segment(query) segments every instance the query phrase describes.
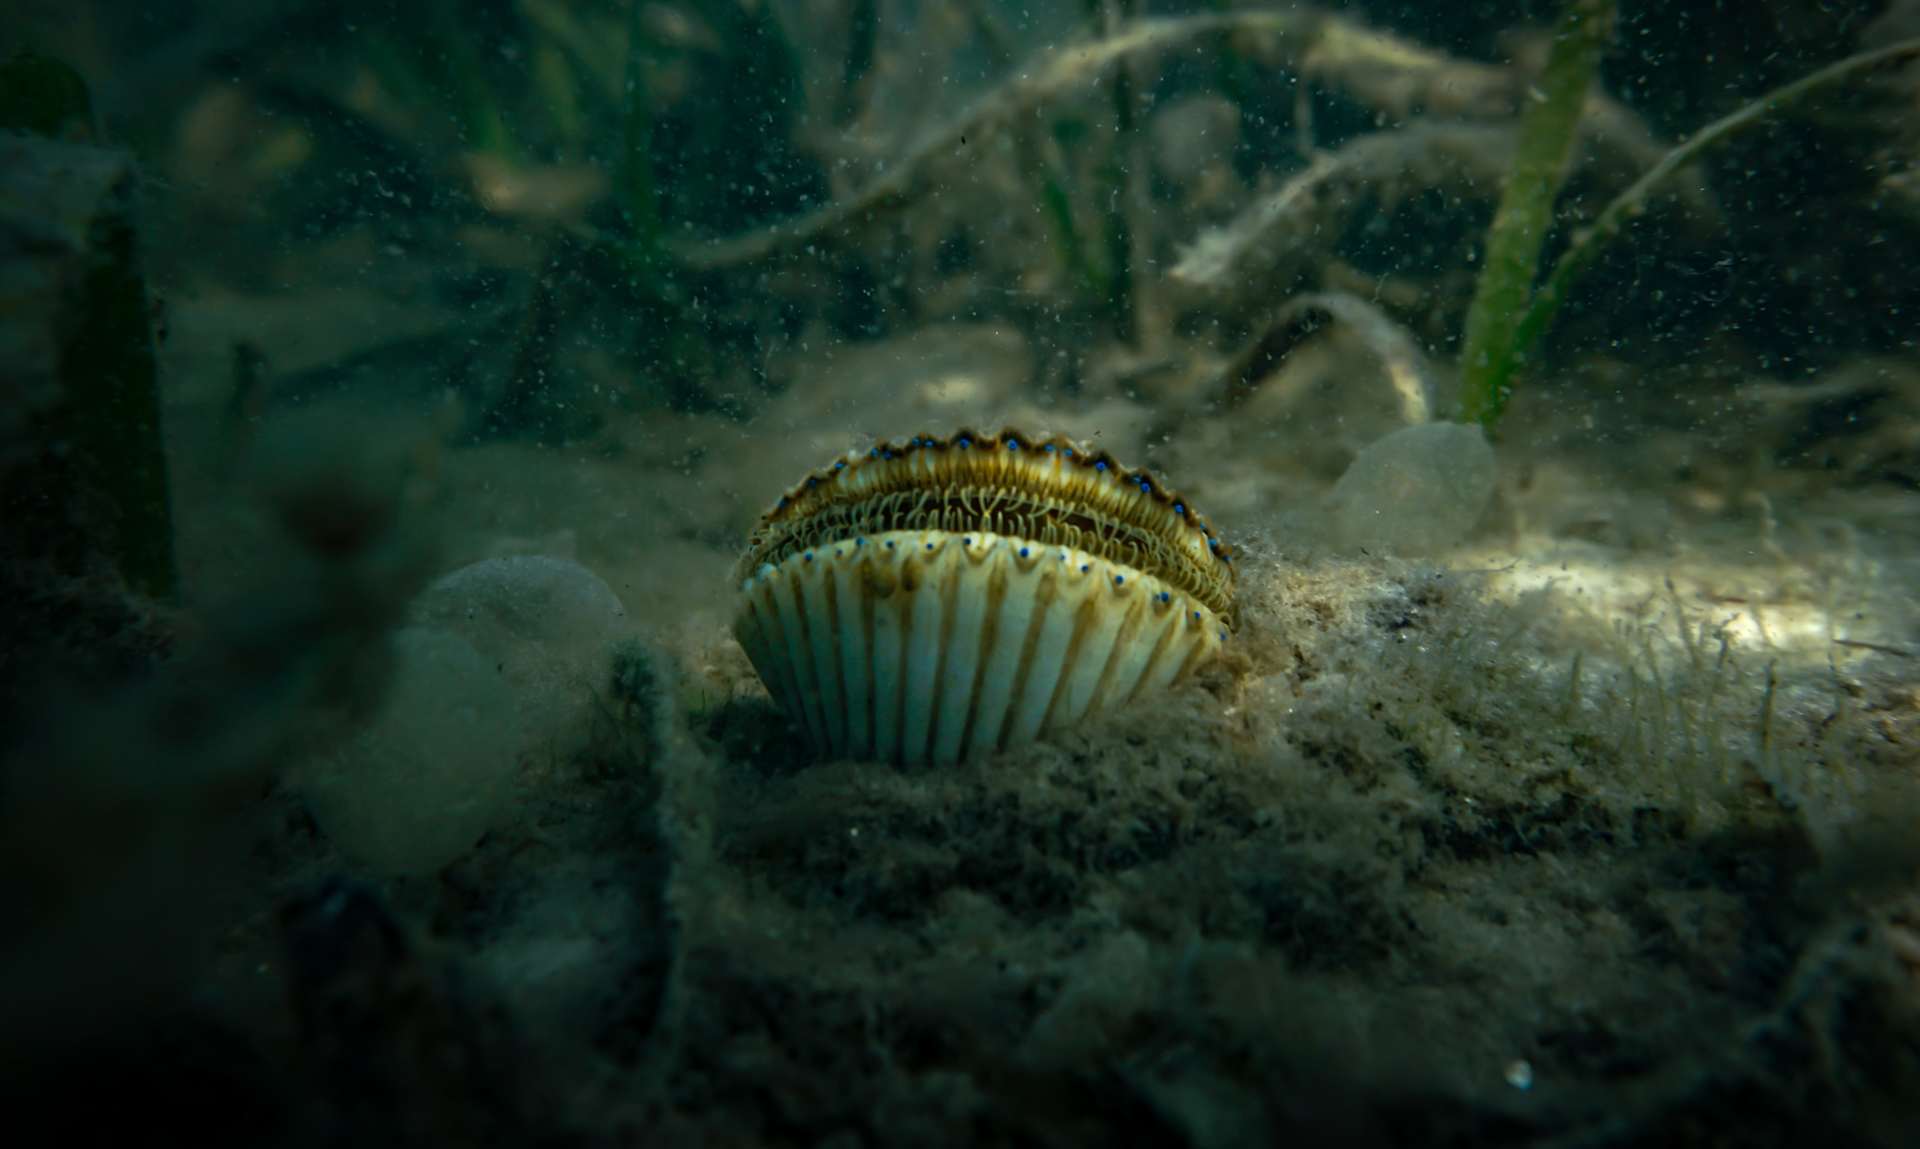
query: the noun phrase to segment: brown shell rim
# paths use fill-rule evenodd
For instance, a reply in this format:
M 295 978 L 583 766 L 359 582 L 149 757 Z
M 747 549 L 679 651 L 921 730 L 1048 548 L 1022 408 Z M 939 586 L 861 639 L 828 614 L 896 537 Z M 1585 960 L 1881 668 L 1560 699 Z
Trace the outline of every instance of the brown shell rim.
M 763 527 L 780 519 L 795 501 L 823 482 L 831 482 L 844 469 L 863 465 L 870 461 L 889 461 L 915 450 L 968 450 L 980 447 L 997 451 L 1010 442 L 1015 450 L 1059 450 L 1086 468 L 1112 470 L 1118 478 L 1131 482 L 1201 533 L 1208 541 L 1211 552 L 1223 562 L 1232 563 L 1235 551 L 1209 527 L 1205 519 L 1179 493 L 1145 469 L 1126 466 L 1105 450 L 1057 433 L 1030 436 L 1005 426 L 996 434 L 984 435 L 964 426 L 949 436 L 919 435 L 873 443 L 865 458 L 849 461 L 845 459 L 813 470 L 792 486 L 757 520 L 751 537 L 758 538 Z

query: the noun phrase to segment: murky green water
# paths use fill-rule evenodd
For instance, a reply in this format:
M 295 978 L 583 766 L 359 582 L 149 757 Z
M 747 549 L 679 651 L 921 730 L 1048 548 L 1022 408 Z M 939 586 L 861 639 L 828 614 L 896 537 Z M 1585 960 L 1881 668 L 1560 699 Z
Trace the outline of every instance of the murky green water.
M 431 0 L 396 2 L 12 0 L 0 46 L 0 905 L 0 1080 L 13 1110 L 204 1144 L 1734 1144 L 1910 1145 L 1920 1078 L 1920 752 L 1920 278 L 1920 8 L 1910 3 L 1147 4 L 1144 0 Z

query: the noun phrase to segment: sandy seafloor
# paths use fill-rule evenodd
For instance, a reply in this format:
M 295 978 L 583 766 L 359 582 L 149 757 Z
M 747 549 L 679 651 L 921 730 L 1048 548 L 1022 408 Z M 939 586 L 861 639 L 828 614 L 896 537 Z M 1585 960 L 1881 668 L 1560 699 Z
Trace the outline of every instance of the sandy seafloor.
M 607 580 L 671 690 L 607 749 L 522 761 L 512 800 L 477 846 L 437 875 L 389 877 L 338 852 L 289 782 L 279 785 L 195 997 L 248 1054 L 246 1074 L 297 1137 L 734 1145 L 1397 1144 L 1904 1144 L 1920 1118 L 1920 857 L 1913 834 L 1920 766 L 1920 494 L 1825 481 L 1765 459 L 1770 412 L 1720 391 L 1675 426 L 1652 399 L 1569 378 L 1540 381 L 1504 426 L 1495 503 L 1466 544 L 1424 559 L 1349 553 L 1324 541 L 1317 508 L 1364 429 L 1341 408 L 1273 397 L 1232 418 L 1197 416 L 1170 427 L 1138 393 L 1032 398 L 1030 352 L 1015 332 L 946 325 L 873 344 L 795 347 L 790 386 L 750 419 L 617 411 L 584 443 L 431 448 L 417 524 L 437 541 L 436 570 L 507 553 L 572 558 Z M 805 470 L 868 440 L 966 425 L 1061 429 L 1160 470 L 1242 548 L 1240 628 L 1225 659 L 1165 698 L 976 766 L 939 770 L 805 761 L 728 632 L 731 564 L 756 514 Z M 170 414 L 187 585 L 214 602 L 265 530 L 211 476 L 231 300 L 176 299 L 169 371 L 183 381 Z

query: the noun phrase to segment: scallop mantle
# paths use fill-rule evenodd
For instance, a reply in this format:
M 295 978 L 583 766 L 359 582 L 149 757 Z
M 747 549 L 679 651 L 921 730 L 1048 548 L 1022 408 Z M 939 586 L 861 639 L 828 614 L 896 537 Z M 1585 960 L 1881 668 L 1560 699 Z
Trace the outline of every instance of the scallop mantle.
M 1235 625 L 1233 554 L 1187 501 L 1144 471 L 1122 466 L 1103 451 L 1061 436 L 961 431 L 946 437 L 919 436 L 850 453 L 796 483 L 760 520 L 738 565 L 734 633 L 774 698 L 822 756 L 943 764 L 983 757 L 1133 701 L 1152 698 L 1216 654 Z

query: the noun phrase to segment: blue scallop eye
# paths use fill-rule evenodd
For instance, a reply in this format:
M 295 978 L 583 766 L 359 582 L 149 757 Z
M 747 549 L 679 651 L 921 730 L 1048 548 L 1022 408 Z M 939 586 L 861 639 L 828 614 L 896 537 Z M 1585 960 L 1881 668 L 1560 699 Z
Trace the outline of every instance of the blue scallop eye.
M 972 541 L 971 537 L 963 537 L 963 546 L 971 547 Z
M 1073 457 L 1074 453 L 1073 449 L 1069 447 L 1063 447 L 1062 452 L 1065 457 Z
M 1150 493 L 1150 484 L 1147 480 L 1143 479 L 1139 481 L 1139 488 L 1142 493 Z
M 1016 451 L 1020 448 L 1017 440 L 1008 439 L 1007 444 L 1007 448 L 1011 451 Z
M 1108 464 L 1104 461 L 1095 462 L 1095 470 L 1103 472 L 1108 469 Z
M 925 549 L 930 551 L 935 549 L 935 544 L 931 542 L 925 543 Z
M 1183 504 L 1176 503 L 1174 509 L 1175 513 L 1184 517 L 1186 514 L 1186 509 Z
M 1019 553 L 1020 558 L 1025 558 L 1029 556 L 1029 548 L 1024 546 L 1020 548 Z
M 1192 618 L 1197 621 L 1201 618 L 1200 612 L 1196 610 L 1192 614 Z
M 813 552 L 809 551 L 804 553 L 803 557 L 804 561 L 811 563 L 813 560 L 814 556 Z
M 957 446 L 961 449 L 967 449 L 970 445 L 970 440 L 963 437 L 957 441 Z
M 889 540 L 885 544 L 887 549 L 894 549 L 896 545 L 895 541 Z
M 877 447 L 870 449 L 869 456 L 871 458 L 878 458 L 880 455 L 880 449 Z
M 1083 564 L 1080 568 L 1081 572 L 1084 573 L 1088 572 L 1090 569 L 1090 564 Z
M 856 548 L 864 546 L 864 537 L 856 537 L 855 544 Z
M 1159 597 L 1161 602 L 1164 603 L 1170 602 L 1170 592 L 1162 591 Z
M 1043 446 L 1042 450 L 1046 453 L 1053 453 L 1055 450 L 1055 446 L 1049 443 Z
M 1124 584 L 1124 576 L 1116 574 L 1113 578 L 1113 580 L 1116 586 Z

